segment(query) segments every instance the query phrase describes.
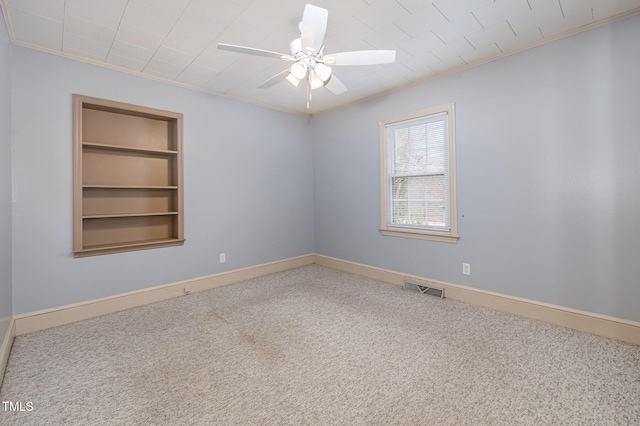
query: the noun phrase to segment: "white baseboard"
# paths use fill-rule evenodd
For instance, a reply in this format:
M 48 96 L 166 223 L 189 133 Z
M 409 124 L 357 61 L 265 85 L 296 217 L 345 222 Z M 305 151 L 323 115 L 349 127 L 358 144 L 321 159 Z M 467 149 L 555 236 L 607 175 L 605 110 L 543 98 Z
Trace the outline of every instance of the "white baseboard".
M 622 319 L 487 291 L 384 269 L 316 254 L 302 256 L 184 281 L 41 311 L 14 316 L 0 353 L 0 373 L 4 370 L 14 336 L 20 335 L 71 323 L 168 299 L 190 293 L 214 288 L 315 263 L 335 269 L 402 286 L 407 279 L 425 283 L 445 289 L 445 296 L 449 298 L 585 332 L 634 344 L 640 345 L 640 323 Z
M 164 300 L 195 292 L 206 290 L 295 268 L 308 265 L 314 263 L 314 254 L 302 256 L 240 269 L 141 290 L 40 311 L 23 314 L 15 316 L 14 335 L 18 336 L 29 333 L 67 324 Z
M 314 263 L 335 269 L 402 286 L 405 280 L 414 280 L 445 289 L 445 296 L 449 298 L 549 323 L 633 344 L 640 345 L 640 323 L 560 306 L 535 301 L 454 284 L 425 278 L 370 266 L 316 254 L 314 258 Z
M 11 318 L 6 332 L 4 337 L 0 346 L 0 389 L 2 386 L 5 371 L 15 335 L 15 320 Z

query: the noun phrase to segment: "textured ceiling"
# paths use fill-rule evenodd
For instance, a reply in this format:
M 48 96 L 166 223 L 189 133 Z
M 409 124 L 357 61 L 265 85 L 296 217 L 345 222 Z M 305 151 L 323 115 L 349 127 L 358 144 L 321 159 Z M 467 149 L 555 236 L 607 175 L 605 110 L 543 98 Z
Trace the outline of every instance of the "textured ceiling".
M 288 66 L 286 62 L 275 59 L 243 55 L 216 49 L 217 43 L 235 44 L 287 53 L 289 42 L 299 36 L 298 27 L 306 1 L 300 0 L 0 0 L 12 41 L 17 45 L 34 48 L 183 85 L 214 94 L 220 94 L 280 109 L 307 114 L 326 110 L 505 55 L 592 27 L 600 23 L 640 12 L 640 0 L 311 0 L 312 4 L 328 9 L 329 17 L 325 41 L 325 53 L 359 50 L 392 49 L 397 50 L 396 63 L 384 65 L 334 68 L 335 74 L 349 89 L 345 94 L 335 95 L 323 88 L 315 91 L 309 110 L 306 103 L 307 90 L 302 84 L 297 90 L 285 81 L 267 89 L 258 88 L 262 83 Z

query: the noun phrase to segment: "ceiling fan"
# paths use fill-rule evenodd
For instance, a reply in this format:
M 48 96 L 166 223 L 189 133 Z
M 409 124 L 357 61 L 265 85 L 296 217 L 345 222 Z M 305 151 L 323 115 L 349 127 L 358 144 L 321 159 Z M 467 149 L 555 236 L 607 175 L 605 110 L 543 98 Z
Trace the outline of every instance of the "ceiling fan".
M 221 43 L 216 44 L 218 49 L 240 53 L 279 59 L 293 63 L 290 67 L 277 74 L 262 84 L 259 88 L 268 88 L 280 82 L 283 77 L 296 88 L 305 79 L 308 83 L 308 96 L 307 109 L 311 98 L 311 91 L 323 87 L 338 95 L 347 91 L 347 87 L 333 74 L 332 66 L 373 65 L 391 63 L 395 61 L 396 52 L 392 50 L 372 50 L 345 52 L 324 55 L 324 39 L 327 25 L 328 15 L 328 10 L 313 5 L 307 4 L 304 9 L 302 20 L 299 24 L 300 37 L 293 40 L 289 45 L 290 55 L 261 49 Z

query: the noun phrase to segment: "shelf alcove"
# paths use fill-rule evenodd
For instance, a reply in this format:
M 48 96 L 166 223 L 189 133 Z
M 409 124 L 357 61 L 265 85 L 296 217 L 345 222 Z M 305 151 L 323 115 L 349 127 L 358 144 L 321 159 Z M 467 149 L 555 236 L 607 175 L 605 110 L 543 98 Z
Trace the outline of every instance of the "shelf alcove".
M 179 245 L 184 243 L 183 209 L 182 134 L 182 114 L 79 95 L 74 95 L 74 256 L 79 257 Z

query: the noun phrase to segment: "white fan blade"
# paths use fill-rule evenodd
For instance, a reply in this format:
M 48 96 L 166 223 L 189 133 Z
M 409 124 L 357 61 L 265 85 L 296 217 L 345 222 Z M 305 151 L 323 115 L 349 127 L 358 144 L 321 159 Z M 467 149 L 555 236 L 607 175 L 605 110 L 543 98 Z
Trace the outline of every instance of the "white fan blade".
M 308 4 L 307 4 L 304 9 L 302 21 L 300 26 L 302 46 L 303 51 L 308 54 L 315 54 L 319 52 L 322 47 L 326 31 L 328 16 L 328 11 L 322 8 Z
M 345 52 L 327 55 L 324 56 L 324 64 L 332 66 L 344 66 L 367 65 L 373 65 L 391 63 L 395 61 L 396 52 L 393 50 L 369 50 L 365 51 L 361 51 Z
M 283 80 L 282 76 L 289 72 L 291 70 L 288 68 L 284 70 L 275 75 L 263 83 L 259 88 L 269 88 L 282 81 L 284 81 Z
M 276 52 L 253 48 L 241 46 L 226 44 L 222 43 L 218 43 L 217 48 L 221 50 L 225 50 L 240 53 L 273 58 L 290 61 L 294 61 L 296 59 L 289 55 Z
M 348 90 L 346 86 L 334 75 L 332 75 L 329 81 L 325 86 L 328 90 L 337 95 L 339 95 L 347 91 Z

